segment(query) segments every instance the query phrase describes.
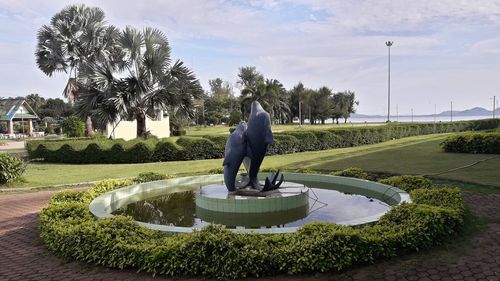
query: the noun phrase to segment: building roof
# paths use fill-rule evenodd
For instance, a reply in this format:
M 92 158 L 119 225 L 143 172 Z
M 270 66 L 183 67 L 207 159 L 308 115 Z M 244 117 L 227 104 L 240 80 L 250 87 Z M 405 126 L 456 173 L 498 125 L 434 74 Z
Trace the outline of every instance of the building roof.
M 4 99 L 0 99 L 0 121 L 10 121 L 13 119 L 23 119 L 21 118 L 30 119 L 38 119 L 37 115 L 34 111 L 29 105 L 24 98 L 6 98 Z M 28 112 L 23 112 L 22 115 L 18 112 L 19 108 L 23 105 Z

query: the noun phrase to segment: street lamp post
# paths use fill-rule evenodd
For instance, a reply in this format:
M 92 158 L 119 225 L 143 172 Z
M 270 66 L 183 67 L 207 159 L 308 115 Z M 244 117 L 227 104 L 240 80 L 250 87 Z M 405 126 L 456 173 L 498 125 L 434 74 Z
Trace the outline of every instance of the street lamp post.
M 496 96 L 493 96 L 493 119 L 495 119 L 495 113 L 496 107 L 495 109 L 496 101 Z
M 454 102 L 450 101 L 450 122 L 453 122 L 453 103 Z
M 387 118 L 387 122 L 390 122 L 390 48 L 393 44 L 393 41 L 386 41 L 385 43 L 388 48 L 388 109 Z
M 23 139 L 24 137 L 24 121 L 23 110 L 22 108 L 20 109 L 21 113 L 21 119 L 22 133 Z

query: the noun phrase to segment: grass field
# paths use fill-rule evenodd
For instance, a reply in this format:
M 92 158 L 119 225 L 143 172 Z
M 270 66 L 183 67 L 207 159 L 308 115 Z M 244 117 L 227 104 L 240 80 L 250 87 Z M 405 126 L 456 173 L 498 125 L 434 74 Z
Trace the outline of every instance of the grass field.
M 406 138 L 377 144 L 346 148 L 272 156 L 265 158 L 262 168 L 277 168 L 289 170 L 309 168 L 314 169 L 340 170 L 349 167 L 359 167 L 369 171 L 402 174 L 424 174 L 429 175 L 466 165 L 495 156 L 491 155 L 456 154 L 442 152 L 438 144 L 449 134 L 438 134 Z M 83 165 L 36 163 L 29 164 L 24 178 L 26 182 L 13 184 L 11 187 L 38 187 L 94 181 L 109 178 L 117 178 L 132 177 L 144 172 L 153 172 L 184 175 L 205 173 L 209 170 L 222 167 L 222 159 L 213 159 L 209 160 L 183 161 L 156 163 L 134 164 L 95 164 Z M 473 182 L 488 185 L 500 186 L 500 156 L 462 170 L 442 174 L 436 177 L 440 178 Z
M 342 123 L 338 124 L 312 125 L 305 124 L 300 126 L 297 124 L 289 125 L 273 125 L 272 128 L 273 132 L 278 132 L 294 130 L 323 130 L 333 128 L 341 128 L 358 126 L 377 126 L 385 124 L 383 123 L 345 123 L 347 124 Z M 187 136 L 221 135 L 229 134 L 229 126 L 211 126 L 205 127 L 197 126 L 195 127 L 191 127 L 187 129 Z
M 338 159 L 320 161 L 320 163 L 303 163 L 306 168 L 317 169 L 328 169 L 335 170 L 344 169 L 350 167 L 358 167 L 368 171 L 377 172 L 387 172 L 399 174 L 419 174 L 432 176 L 436 178 L 443 178 L 489 185 L 500 186 L 500 155 L 482 154 L 446 153 L 442 151 L 439 144 L 443 140 L 438 138 L 407 146 L 393 148 L 361 155 L 355 155 Z M 484 161 L 470 167 L 448 172 L 447 171 L 472 164 L 479 161 Z

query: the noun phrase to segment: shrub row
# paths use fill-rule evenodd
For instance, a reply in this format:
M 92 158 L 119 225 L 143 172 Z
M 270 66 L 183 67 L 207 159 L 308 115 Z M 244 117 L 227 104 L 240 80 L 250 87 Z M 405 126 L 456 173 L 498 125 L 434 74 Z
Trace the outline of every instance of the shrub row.
M 6 153 L 0 153 L 0 184 L 4 184 L 13 182 L 19 179 L 26 170 L 26 166 L 23 160 Z
M 101 139 L 75 139 L 64 141 L 28 141 L 27 150 L 31 159 L 36 159 L 48 162 L 73 163 L 137 163 L 161 161 L 190 160 L 219 158 L 223 156 L 227 136 L 206 136 L 204 137 L 181 137 L 175 142 L 168 139 L 162 139 L 152 138 L 147 140 L 135 139 L 130 141 Z M 452 132 L 470 130 L 477 128 L 494 128 L 499 125 L 497 121 L 483 120 L 450 123 L 391 125 L 321 130 L 299 131 L 288 131 L 274 134 L 275 144 L 268 149 L 268 155 L 295 153 L 296 152 L 321 150 L 342 147 L 348 147 L 382 142 L 392 139 L 425 134 Z
M 460 231 L 463 224 L 464 207 L 458 189 L 416 189 L 411 192 L 413 203 L 399 205 L 393 208 L 374 225 L 358 228 L 318 222 L 307 224 L 295 233 L 278 235 L 236 234 L 216 225 L 211 225 L 193 233 L 170 236 L 141 227 L 129 217 L 117 216 L 113 218 L 95 221 L 88 211 L 88 204 L 93 198 L 112 189 L 127 185 L 131 181 L 102 181 L 88 191 L 62 191 L 53 196 L 49 204 L 40 214 L 41 235 L 46 246 L 53 253 L 65 258 L 113 268 L 133 268 L 155 274 L 175 276 L 194 276 L 201 275 L 223 279 L 270 275 L 281 273 L 296 274 L 314 272 L 341 271 L 353 266 L 424 249 L 441 244 L 450 239 Z
M 441 144 L 445 152 L 472 153 L 496 154 L 500 154 L 500 132 L 498 131 L 496 132 L 477 132 L 471 133 L 459 134 L 446 138 Z

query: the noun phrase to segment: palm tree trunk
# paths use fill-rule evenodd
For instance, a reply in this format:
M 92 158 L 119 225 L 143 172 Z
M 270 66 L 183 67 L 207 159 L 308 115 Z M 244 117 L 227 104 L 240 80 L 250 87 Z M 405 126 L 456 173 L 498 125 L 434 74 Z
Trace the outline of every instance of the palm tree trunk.
M 146 131 L 146 117 L 144 112 L 141 112 L 136 115 L 137 127 L 137 137 L 141 137 L 145 135 Z
M 85 124 L 86 130 L 86 136 L 88 137 L 92 137 L 94 133 L 91 117 L 87 115 Z

